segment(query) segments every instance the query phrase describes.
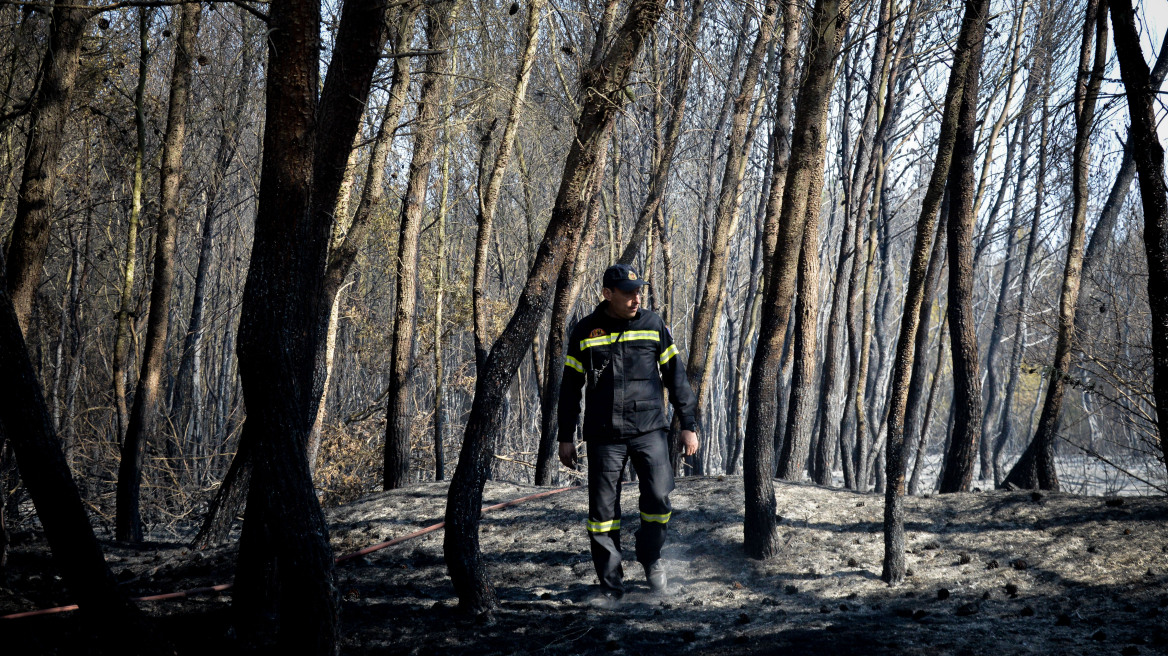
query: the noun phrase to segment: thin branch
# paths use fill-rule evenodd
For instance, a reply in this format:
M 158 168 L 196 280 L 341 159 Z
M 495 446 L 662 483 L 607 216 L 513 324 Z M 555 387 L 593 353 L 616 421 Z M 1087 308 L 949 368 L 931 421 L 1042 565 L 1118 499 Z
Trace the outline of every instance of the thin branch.
M 1080 444 L 1060 434 L 1059 438 L 1066 443 L 1078 449 L 1088 456 L 1094 458 L 1107 465 L 1112 467 L 1123 474 L 1152 488 L 1162 493 L 1168 494 L 1168 488 L 1159 485 L 1126 469 L 1098 452 L 1094 449 Z
M 3 115 L 0 115 L 0 126 L 10 121 L 21 117 L 27 114 L 31 111 L 32 105 L 31 101 L 26 101 L 21 103 L 18 109 Z
M 266 23 L 268 22 L 268 15 L 260 10 L 241 0 L 230 0 L 232 3 L 250 13 L 262 21 Z M 255 0 L 256 2 L 260 2 L 262 4 L 266 3 L 266 0 Z
M 84 9 L 89 11 L 91 16 L 108 11 L 129 7 L 165 7 L 202 2 L 203 0 L 124 0 L 108 4 L 93 6 L 74 4 L 61 4 L 39 0 L 0 0 L 0 6 L 7 5 L 36 8 L 47 10 L 55 8 L 68 9 Z M 269 18 L 266 14 L 242 0 L 204 0 L 212 3 L 234 4 L 244 9 L 266 22 Z M 249 0 L 256 4 L 265 5 L 269 4 L 271 0 Z
M 446 52 L 446 49 L 439 49 L 435 50 L 411 50 L 398 53 L 394 52 L 387 52 L 380 55 L 381 59 L 389 59 L 406 58 L 442 54 Z

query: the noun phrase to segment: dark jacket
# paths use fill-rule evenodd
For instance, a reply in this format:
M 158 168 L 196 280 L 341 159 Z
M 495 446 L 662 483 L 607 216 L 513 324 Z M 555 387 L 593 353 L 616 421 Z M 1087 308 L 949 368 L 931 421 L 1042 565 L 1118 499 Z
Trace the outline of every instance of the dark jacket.
M 579 322 L 570 334 L 559 400 L 559 442 L 573 442 L 584 387 L 585 411 L 583 434 L 585 440 L 610 441 L 624 439 L 667 427 L 662 385 L 669 390 L 669 397 L 684 430 L 695 430 L 696 401 L 668 327 L 657 314 L 641 308 L 633 319 L 625 320 L 609 316 L 605 311 L 608 301 L 603 301 L 592 313 Z

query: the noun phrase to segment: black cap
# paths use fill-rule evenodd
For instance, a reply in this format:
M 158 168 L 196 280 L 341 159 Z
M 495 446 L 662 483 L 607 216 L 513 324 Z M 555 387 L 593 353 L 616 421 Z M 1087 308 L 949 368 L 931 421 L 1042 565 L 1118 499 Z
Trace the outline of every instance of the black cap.
M 619 289 L 626 292 L 630 292 L 650 283 L 640 278 L 632 266 L 621 264 L 615 264 L 606 269 L 603 276 L 603 287 L 613 289 Z

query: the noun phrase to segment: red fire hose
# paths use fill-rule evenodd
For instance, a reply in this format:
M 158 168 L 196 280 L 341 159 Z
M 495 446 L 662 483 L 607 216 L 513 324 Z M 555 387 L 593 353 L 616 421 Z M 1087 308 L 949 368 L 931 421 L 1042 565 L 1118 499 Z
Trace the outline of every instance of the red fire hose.
M 334 562 L 338 564 L 409 540 L 438 530 L 444 527 L 446 522 L 442 521 L 398 538 L 366 547 L 357 551 L 337 557 Z M 131 598 L 130 600 L 148 602 L 184 598 L 196 595 L 222 592 L 232 588 L 234 584 L 228 583 L 173 592 Z M 511 506 L 524 502 L 579 488 L 581 486 L 571 486 L 542 492 L 482 508 L 482 513 Z M 78 605 L 69 605 L 23 612 L 0 616 L 0 620 L 53 614 L 77 610 Z

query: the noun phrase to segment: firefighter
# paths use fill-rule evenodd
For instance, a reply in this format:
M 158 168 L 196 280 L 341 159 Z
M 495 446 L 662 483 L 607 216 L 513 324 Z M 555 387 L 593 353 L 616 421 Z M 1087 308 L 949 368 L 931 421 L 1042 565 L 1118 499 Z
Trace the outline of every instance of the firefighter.
M 667 573 L 661 555 L 672 510 L 668 495 L 674 488 L 673 470 L 670 460 L 663 388 L 667 390 L 681 425 L 681 444 L 684 455 L 693 455 L 698 449 L 695 414 L 696 401 L 668 327 L 658 315 L 640 307 L 642 288 L 646 284 L 629 265 L 616 264 L 605 270 L 602 283 L 604 300 L 571 331 L 559 401 L 559 459 L 566 467 L 573 468 L 578 457 L 574 441 L 582 391 L 585 403 L 582 437 L 587 445 L 589 504 L 587 531 L 600 586 L 589 602 L 596 607 L 612 608 L 624 593 L 621 547 L 620 477 L 626 462 L 631 459 L 640 486 L 640 523 L 635 535 L 637 560 L 643 565 L 650 588 L 656 594 L 667 593 Z

